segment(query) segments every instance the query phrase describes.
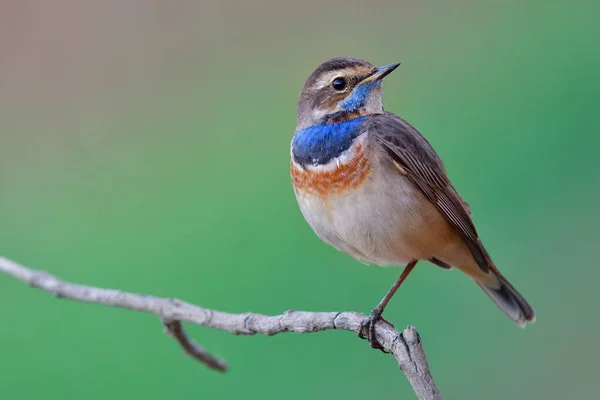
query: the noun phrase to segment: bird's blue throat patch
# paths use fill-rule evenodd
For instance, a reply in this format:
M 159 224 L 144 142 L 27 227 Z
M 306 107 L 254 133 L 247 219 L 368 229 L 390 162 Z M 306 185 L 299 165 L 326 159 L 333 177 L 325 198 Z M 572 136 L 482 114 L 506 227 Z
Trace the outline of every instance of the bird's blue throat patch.
M 344 110 L 356 110 L 361 108 L 365 106 L 366 99 L 368 98 L 374 88 L 379 85 L 381 81 L 372 81 L 374 82 L 369 82 L 358 85 L 347 99 L 340 103 L 341 108 Z
M 317 124 L 297 132 L 292 139 L 292 152 L 295 162 L 303 166 L 310 165 L 322 165 L 327 163 L 340 155 L 349 148 L 350 148 L 354 140 L 361 132 L 360 128 L 366 117 L 363 116 L 352 119 L 338 122 Z

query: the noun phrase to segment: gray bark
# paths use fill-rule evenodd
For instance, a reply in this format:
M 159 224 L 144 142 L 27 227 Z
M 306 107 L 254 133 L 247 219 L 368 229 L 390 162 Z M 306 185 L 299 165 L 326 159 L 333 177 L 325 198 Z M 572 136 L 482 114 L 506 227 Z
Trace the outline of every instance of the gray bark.
M 109 306 L 151 313 L 161 318 L 167 331 L 179 344 L 186 354 L 216 370 L 224 371 L 228 368 L 225 361 L 211 355 L 203 348 L 195 343 L 186 335 L 181 323 L 186 322 L 243 335 L 263 334 L 269 336 L 284 332 L 309 333 L 333 329 L 351 331 L 358 333 L 360 324 L 367 316 L 354 312 L 307 312 L 290 310 L 280 315 L 270 316 L 252 313 L 234 314 L 203 308 L 175 299 L 169 299 L 77 284 L 61 280 L 45 272 L 25 267 L 5 258 L 0 257 L 0 271 L 10 275 L 32 286 L 51 293 L 57 297 L 83 302 L 101 304 Z M 376 339 L 385 349 L 395 357 L 401 370 L 406 376 L 419 399 L 430 400 L 442 398 L 436 386 L 428 365 L 419 334 L 414 327 L 410 326 L 402 332 L 397 331 L 393 326 L 385 321 L 379 321 L 375 328 Z

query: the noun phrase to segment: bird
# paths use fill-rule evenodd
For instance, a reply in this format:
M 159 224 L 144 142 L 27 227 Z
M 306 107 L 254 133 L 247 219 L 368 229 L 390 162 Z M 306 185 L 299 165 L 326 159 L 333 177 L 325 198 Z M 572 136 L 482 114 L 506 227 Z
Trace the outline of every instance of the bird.
M 448 271 L 455 268 L 471 278 L 512 321 L 522 327 L 535 321 L 535 310 L 500 272 L 484 247 L 472 220 L 470 207 L 453 186 L 442 161 L 426 138 L 404 119 L 383 109 L 383 80 L 401 64 L 395 63 L 377 67 L 365 60 L 353 57 L 335 57 L 320 64 L 306 80 L 299 95 L 296 126 L 291 142 L 290 170 L 293 189 L 302 214 L 316 235 L 324 242 L 364 263 L 382 266 L 404 266 L 402 273 L 379 303 L 362 322 L 358 335 L 370 341 L 372 347 L 384 350 L 375 337 L 375 327 L 391 299 L 419 261 L 427 261 Z

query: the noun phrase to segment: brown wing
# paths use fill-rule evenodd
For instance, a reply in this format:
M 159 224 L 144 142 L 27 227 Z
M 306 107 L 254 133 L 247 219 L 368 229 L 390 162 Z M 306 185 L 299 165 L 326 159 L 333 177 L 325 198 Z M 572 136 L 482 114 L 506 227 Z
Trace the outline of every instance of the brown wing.
M 449 180 L 442 162 L 429 143 L 415 128 L 399 117 L 390 113 L 373 116 L 367 128 L 375 140 L 381 144 L 390 157 L 406 171 L 406 175 L 438 209 L 456 230 L 461 234 L 480 268 L 487 273 L 490 268 L 491 262 L 487 253 L 480 241 L 475 227 L 470 216 L 470 208 L 460 196 Z

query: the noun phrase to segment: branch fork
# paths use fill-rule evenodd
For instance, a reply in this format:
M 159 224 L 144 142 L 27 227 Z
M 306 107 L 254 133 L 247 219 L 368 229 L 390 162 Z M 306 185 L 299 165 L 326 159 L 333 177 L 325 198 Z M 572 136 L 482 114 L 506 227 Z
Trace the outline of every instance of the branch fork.
M 225 372 L 228 367 L 225 361 L 212 355 L 188 337 L 181 322 L 187 322 L 240 335 L 250 335 L 261 334 L 269 336 L 285 332 L 310 333 L 333 329 L 351 331 L 358 334 L 361 330 L 361 325 L 367 317 L 363 314 L 354 312 L 310 312 L 290 310 L 280 315 L 270 316 L 252 313 L 234 314 L 204 308 L 175 299 L 169 299 L 77 284 L 61 280 L 46 272 L 28 268 L 6 258 L 0 257 L 0 271 L 5 273 L 32 286 L 50 293 L 59 298 L 83 302 L 99 304 L 154 314 L 161 319 L 167 333 L 177 341 L 184 353 L 213 369 Z M 400 333 L 391 324 L 384 320 L 379 320 L 374 327 L 375 337 L 385 352 L 391 353 L 397 361 L 399 367 L 409 381 L 418 399 L 436 400 L 442 398 L 436 386 L 425 356 L 420 336 L 414 327 L 410 326 Z

